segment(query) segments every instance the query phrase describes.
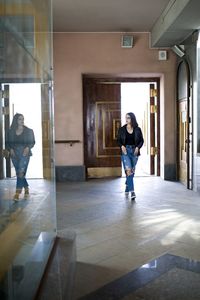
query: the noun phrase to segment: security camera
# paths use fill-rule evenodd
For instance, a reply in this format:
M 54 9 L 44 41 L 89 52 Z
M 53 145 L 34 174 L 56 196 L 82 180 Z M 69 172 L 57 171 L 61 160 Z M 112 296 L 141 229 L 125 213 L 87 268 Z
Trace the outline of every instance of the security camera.
M 178 57 L 183 57 L 185 55 L 184 46 L 185 45 L 175 45 L 170 49 L 172 49 L 175 54 L 176 52 L 176 55 L 180 56 Z

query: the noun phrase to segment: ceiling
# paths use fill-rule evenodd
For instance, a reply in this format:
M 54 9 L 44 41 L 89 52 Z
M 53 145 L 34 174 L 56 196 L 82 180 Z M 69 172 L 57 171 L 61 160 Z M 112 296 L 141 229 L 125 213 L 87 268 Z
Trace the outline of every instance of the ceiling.
M 169 8 L 167 8 L 155 25 L 151 32 L 151 43 L 152 47 L 170 47 L 176 44 L 182 44 L 193 32 L 194 34 L 192 38 L 193 42 L 199 37 L 197 33 L 200 28 L 200 0 L 171 0 Z M 177 5 L 181 2 L 182 5 Z
M 150 32 L 153 26 L 169 2 L 169 0 L 53 0 L 53 4 L 54 28 L 54 32 L 132 32 Z

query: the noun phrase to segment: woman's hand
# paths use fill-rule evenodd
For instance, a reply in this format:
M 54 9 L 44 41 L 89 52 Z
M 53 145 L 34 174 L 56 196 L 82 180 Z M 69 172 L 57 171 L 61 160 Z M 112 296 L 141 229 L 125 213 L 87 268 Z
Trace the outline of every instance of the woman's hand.
M 23 152 L 23 156 L 28 156 L 29 152 L 29 147 L 26 147 Z
M 121 149 L 123 154 L 126 155 L 127 155 L 127 151 L 125 146 L 123 145 L 122 144 Z
M 139 152 L 139 148 L 137 147 L 136 146 L 134 153 L 135 156 L 138 156 Z
M 15 153 L 13 149 L 10 149 L 10 155 L 11 157 L 15 157 Z

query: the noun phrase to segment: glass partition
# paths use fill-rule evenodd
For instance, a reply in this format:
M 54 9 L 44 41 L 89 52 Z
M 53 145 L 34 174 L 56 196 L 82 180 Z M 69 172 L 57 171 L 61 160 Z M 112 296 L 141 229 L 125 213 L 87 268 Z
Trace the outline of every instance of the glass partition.
M 55 240 L 56 230 L 55 185 L 54 174 L 54 142 L 52 64 L 52 4 L 50 0 L 0 0 L 0 246 L 0 299 L 21 299 L 34 299 L 40 281 Z

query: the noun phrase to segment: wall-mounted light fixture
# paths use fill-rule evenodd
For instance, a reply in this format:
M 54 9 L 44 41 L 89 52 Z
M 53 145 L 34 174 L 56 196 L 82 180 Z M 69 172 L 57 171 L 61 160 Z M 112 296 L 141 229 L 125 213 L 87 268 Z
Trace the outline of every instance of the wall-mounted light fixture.
M 185 56 L 185 52 L 184 45 L 175 45 L 170 49 L 172 49 L 174 53 L 180 57 L 181 57 Z
M 121 43 L 121 47 L 124 48 L 132 48 L 133 46 L 133 36 L 131 35 L 123 35 L 122 38 Z

